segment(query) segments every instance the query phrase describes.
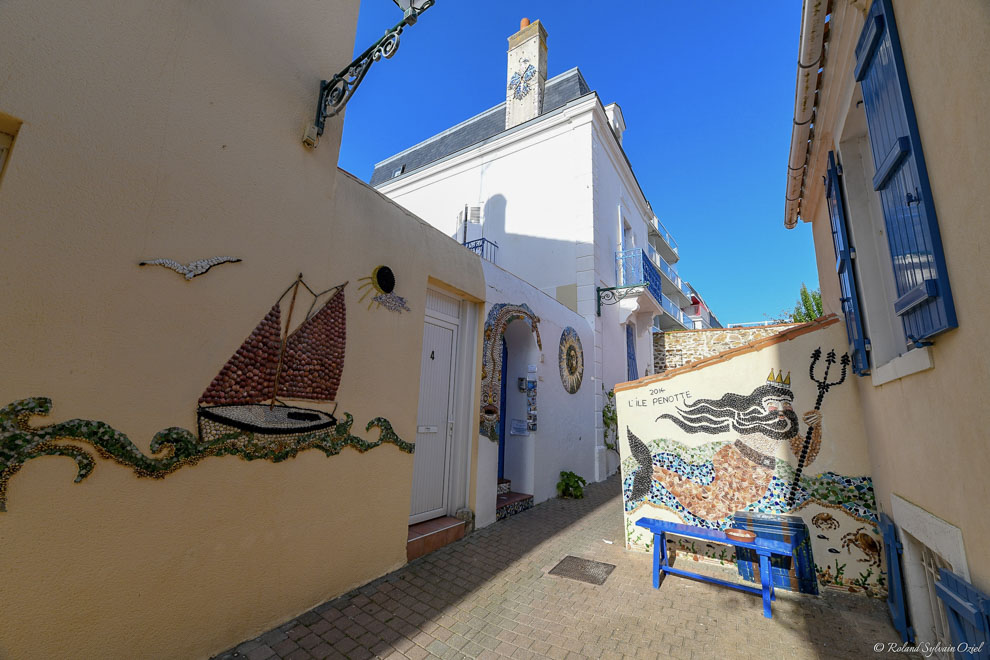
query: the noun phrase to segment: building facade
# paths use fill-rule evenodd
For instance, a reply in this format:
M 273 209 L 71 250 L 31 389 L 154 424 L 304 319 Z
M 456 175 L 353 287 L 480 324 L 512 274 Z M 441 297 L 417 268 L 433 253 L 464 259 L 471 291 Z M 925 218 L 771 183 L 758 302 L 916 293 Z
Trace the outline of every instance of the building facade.
M 990 314 L 982 255 L 990 233 L 983 219 L 990 161 L 990 118 L 974 110 L 990 103 L 990 73 L 985 66 L 972 66 L 990 56 L 990 9 L 977 0 L 955 2 L 934 13 L 926 2 L 833 0 L 830 4 L 806 2 L 804 6 L 793 137 L 789 158 L 785 226 L 813 232 L 824 308 L 843 317 L 864 420 L 879 510 L 893 522 L 885 533 L 886 546 L 901 546 L 900 581 L 894 570 L 890 577 L 895 622 L 923 642 L 958 643 L 956 624 L 967 621 L 986 630 L 986 610 L 979 605 L 977 590 L 990 593 L 990 523 L 982 511 L 987 500 L 988 434 L 980 419 L 990 385 L 990 361 L 985 350 Z
M 618 104 L 604 105 L 576 67 L 547 80 L 547 33 L 541 23 L 524 20 L 520 30 L 509 38 L 506 101 L 376 165 L 370 184 L 443 231 L 580 314 L 593 331 L 593 342 L 587 346 L 589 383 L 596 392 L 595 410 L 600 413 L 605 394 L 614 384 L 649 373 L 653 364 L 652 335 L 656 331 L 720 325 L 697 293 L 677 272 L 679 253 L 676 242 L 654 213 L 621 146 L 626 123 Z M 616 468 L 602 442 L 600 415 L 596 415 L 598 429 L 596 475 L 600 479 Z
M 301 141 L 314 112 L 321 81 L 350 63 L 359 2 L 340 0 L 271 5 L 263 3 L 99 2 L 82 5 L 33 0 L 5 3 L 0 24 L 0 161 L 0 215 L 7 239 L 0 271 L 0 295 L 7 303 L 0 340 L 6 359 L 0 406 L 0 656 L 13 658 L 208 657 L 404 564 L 412 500 L 436 495 L 416 490 L 422 454 L 432 464 L 430 436 L 442 436 L 443 512 L 475 508 L 485 281 L 480 258 L 336 166 L 343 116 L 330 119 L 315 151 Z M 421 379 L 436 377 L 443 412 L 419 396 Z

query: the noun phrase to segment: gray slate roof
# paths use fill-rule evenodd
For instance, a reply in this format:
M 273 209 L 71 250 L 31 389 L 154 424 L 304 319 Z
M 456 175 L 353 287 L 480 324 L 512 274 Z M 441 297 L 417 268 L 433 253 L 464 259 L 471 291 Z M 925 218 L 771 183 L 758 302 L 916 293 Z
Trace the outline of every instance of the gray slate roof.
M 501 133 L 505 131 L 505 102 L 498 105 L 381 162 L 376 164 L 369 184 L 376 187 L 393 179 L 394 172 L 402 167 L 402 173 L 406 174 Z M 542 115 L 553 111 L 571 101 L 592 92 L 577 67 L 547 80 Z

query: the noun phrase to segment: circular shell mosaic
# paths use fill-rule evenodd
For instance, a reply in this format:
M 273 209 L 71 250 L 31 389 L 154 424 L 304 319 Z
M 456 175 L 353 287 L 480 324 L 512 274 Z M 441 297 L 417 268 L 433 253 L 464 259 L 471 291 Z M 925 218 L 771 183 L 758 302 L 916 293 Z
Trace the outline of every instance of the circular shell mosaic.
M 561 380 L 566 391 L 572 394 L 576 393 L 580 387 L 583 378 L 584 364 L 582 345 L 575 329 L 567 326 L 562 333 L 559 346 L 558 357 Z

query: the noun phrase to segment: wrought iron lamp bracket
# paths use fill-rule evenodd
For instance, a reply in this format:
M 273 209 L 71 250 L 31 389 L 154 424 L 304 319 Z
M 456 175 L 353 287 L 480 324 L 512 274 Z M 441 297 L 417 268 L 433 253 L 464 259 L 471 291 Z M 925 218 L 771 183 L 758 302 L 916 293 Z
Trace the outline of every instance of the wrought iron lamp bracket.
M 420 8 L 412 6 L 405 9 L 403 19 L 385 33 L 381 39 L 371 46 L 331 79 L 321 81 L 315 120 L 305 133 L 303 143 L 308 147 L 313 148 L 317 146 L 325 128 L 326 120 L 342 111 L 365 77 L 372 64 L 382 59 L 389 59 L 397 52 L 401 35 L 406 26 L 413 25 L 421 14 L 435 4 L 435 0 L 425 0 Z
M 602 305 L 611 305 L 619 302 L 626 297 L 642 293 L 647 285 L 646 281 L 635 285 L 616 287 L 596 287 L 597 301 L 596 315 L 600 317 Z

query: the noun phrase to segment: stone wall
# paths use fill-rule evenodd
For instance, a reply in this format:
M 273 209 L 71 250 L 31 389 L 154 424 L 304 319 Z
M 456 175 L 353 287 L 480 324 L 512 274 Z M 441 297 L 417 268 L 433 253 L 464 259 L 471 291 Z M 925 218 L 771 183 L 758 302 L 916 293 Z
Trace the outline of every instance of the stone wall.
M 799 324 L 786 323 L 768 326 L 741 328 L 674 331 L 654 334 L 654 374 L 682 366 L 784 331 Z

